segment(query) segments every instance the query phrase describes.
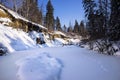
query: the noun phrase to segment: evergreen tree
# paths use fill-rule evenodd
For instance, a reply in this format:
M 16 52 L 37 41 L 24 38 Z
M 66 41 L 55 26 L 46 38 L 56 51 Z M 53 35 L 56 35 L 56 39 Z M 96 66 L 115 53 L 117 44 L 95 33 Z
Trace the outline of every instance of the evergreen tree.
M 94 0 L 82 0 L 83 5 L 85 12 L 85 16 L 89 18 L 95 11 L 95 7 L 96 5 Z
M 110 39 L 113 40 L 120 40 L 120 1 L 118 0 L 111 0 L 111 10 L 110 23 L 110 28 L 108 32 L 109 34 Z
M 103 15 L 105 16 L 104 21 L 104 25 L 106 30 L 107 29 L 109 25 L 109 21 L 110 17 L 109 19 L 110 15 L 110 1 L 112 0 L 103 0 Z
M 96 9 L 95 11 L 96 4 L 94 0 L 82 0 L 83 5 L 85 12 L 85 16 L 86 16 L 88 20 L 87 25 L 89 33 L 89 34 L 91 37 L 89 38 L 94 38 L 96 34 L 95 32 L 96 30 L 96 26 L 94 24 L 95 18 L 95 14 L 94 16 Z
M 63 27 L 63 31 L 66 32 L 67 32 L 67 28 L 65 24 Z
M 47 10 L 46 17 L 46 26 L 48 29 L 49 30 L 54 30 L 54 17 L 53 13 L 54 9 L 51 3 L 51 0 L 49 0 L 47 4 L 47 8 L 46 6 Z
M 66 31 L 71 33 L 73 31 L 71 26 L 67 28 L 69 29 Z
M 74 31 L 74 33 L 79 33 L 79 25 L 77 21 L 78 20 L 75 20 Z
M 110 17 L 109 19 L 110 15 L 110 0 L 99 0 L 99 10 L 98 8 L 100 17 L 102 19 L 101 22 L 101 24 L 98 24 L 102 26 L 100 27 L 104 30 L 101 31 L 104 32 L 100 34 L 106 35 L 108 26 L 109 26 L 109 21 Z
M 73 31 L 71 22 L 70 21 L 69 26 L 67 30 L 67 32 L 68 32 L 72 33 Z
M 56 20 L 56 30 L 61 31 L 62 31 L 61 25 L 59 17 L 57 17 Z
M 87 35 L 87 30 L 86 29 L 83 21 L 81 21 L 80 24 L 79 29 L 79 33 L 82 37 L 86 37 Z
M 79 30 L 79 34 L 82 36 L 84 33 L 84 24 L 82 20 L 80 23 Z

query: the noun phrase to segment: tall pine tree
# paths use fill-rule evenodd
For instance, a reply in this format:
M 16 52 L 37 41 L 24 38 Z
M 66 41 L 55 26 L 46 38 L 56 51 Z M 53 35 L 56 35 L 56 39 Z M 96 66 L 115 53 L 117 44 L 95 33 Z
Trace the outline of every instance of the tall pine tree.
M 54 9 L 51 3 L 51 0 L 49 0 L 46 7 L 47 9 L 46 17 L 46 21 L 44 22 L 46 22 L 46 26 L 48 29 L 49 30 L 54 30 Z
M 63 27 L 63 31 L 66 32 L 67 32 L 67 28 L 65 24 Z
M 74 31 L 74 33 L 79 33 L 79 25 L 77 20 L 75 20 Z
M 80 24 L 79 29 L 79 33 L 82 37 L 86 37 L 87 35 L 87 30 L 86 29 L 83 21 L 81 21 Z
M 56 30 L 61 31 L 62 31 L 61 25 L 59 17 L 57 17 L 56 20 Z
M 95 18 L 94 13 L 95 15 L 95 10 L 96 4 L 94 0 L 82 0 L 83 5 L 85 12 L 85 16 L 86 16 L 88 21 L 87 24 L 88 29 L 89 33 L 89 35 L 92 37 L 89 37 L 93 39 L 95 37 L 96 33 L 95 34 L 96 28 L 96 26 L 94 24 Z
M 69 26 L 67 30 L 67 32 L 72 33 L 73 31 L 71 22 L 69 22 Z

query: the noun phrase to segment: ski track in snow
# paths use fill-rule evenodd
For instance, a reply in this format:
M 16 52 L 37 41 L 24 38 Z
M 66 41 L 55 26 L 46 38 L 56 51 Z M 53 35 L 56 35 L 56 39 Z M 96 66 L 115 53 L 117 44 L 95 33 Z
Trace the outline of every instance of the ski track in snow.
M 60 80 L 120 80 L 120 57 L 118 56 L 111 56 L 99 54 L 96 54 L 96 53 L 92 51 L 88 51 L 88 50 L 73 46 L 64 47 L 66 46 L 62 47 L 46 48 L 35 49 L 23 51 L 18 51 L 13 53 L 6 56 L 0 57 L 0 80 L 17 80 L 16 73 L 17 73 L 17 69 L 15 63 L 18 60 L 25 56 L 30 55 L 28 54 L 42 53 L 46 52 L 50 54 L 52 56 L 58 59 L 60 59 L 63 65 L 62 71 L 60 76 L 61 76 Z

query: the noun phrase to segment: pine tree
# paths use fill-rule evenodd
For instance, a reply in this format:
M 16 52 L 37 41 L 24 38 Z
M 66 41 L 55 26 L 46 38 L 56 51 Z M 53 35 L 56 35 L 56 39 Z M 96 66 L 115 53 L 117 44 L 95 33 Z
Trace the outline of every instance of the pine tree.
M 79 33 L 79 25 L 77 20 L 75 20 L 74 31 L 74 33 Z
M 83 5 L 85 12 L 85 16 L 86 16 L 88 20 L 87 25 L 90 37 L 90 38 L 94 38 L 96 34 L 96 32 L 95 34 L 96 28 L 95 27 L 97 26 L 94 25 L 95 17 L 95 13 L 96 9 L 95 11 L 96 4 L 94 0 L 82 0 Z
M 67 30 L 67 32 L 68 32 L 72 33 L 73 31 L 71 22 L 69 22 L 69 26 Z
M 113 40 L 120 40 L 120 1 L 118 0 L 111 0 L 111 10 L 110 23 L 110 30 L 108 31 L 110 39 Z
M 71 32 L 69 33 L 73 32 L 71 25 L 70 28 L 69 26 L 67 32 Z
M 54 30 L 54 17 L 53 13 L 54 9 L 51 3 L 51 0 L 49 0 L 47 4 L 47 8 L 46 6 L 47 10 L 46 17 L 46 26 L 48 29 L 49 30 Z
M 104 33 L 100 33 L 106 36 L 107 30 L 107 29 L 109 26 L 109 21 L 110 17 L 109 19 L 110 15 L 110 0 L 99 0 L 99 14 L 102 16 L 99 18 L 103 19 L 100 21 L 102 21 L 100 25 L 101 25 L 101 28 L 103 29 L 102 32 Z M 103 24 L 104 25 L 102 25 L 102 24 Z
M 83 5 L 85 12 L 85 16 L 89 18 L 91 14 L 92 15 L 95 11 L 95 7 L 96 5 L 94 0 L 82 0 Z
M 79 34 L 82 36 L 84 33 L 84 24 L 82 20 L 80 23 L 79 30 Z
M 81 21 L 80 24 L 79 29 L 79 33 L 82 37 L 86 37 L 88 34 L 83 21 Z
M 66 32 L 67 32 L 67 28 L 65 24 L 63 27 L 63 31 Z
M 57 17 L 56 20 L 56 30 L 61 31 L 62 31 L 61 25 L 59 17 Z

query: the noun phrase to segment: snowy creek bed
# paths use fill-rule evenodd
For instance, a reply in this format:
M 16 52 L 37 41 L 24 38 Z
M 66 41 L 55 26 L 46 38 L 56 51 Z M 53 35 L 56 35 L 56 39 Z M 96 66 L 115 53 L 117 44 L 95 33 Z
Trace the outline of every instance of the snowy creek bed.
M 6 56 L 1 56 L 0 59 L 0 80 L 120 80 L 120 57 L 118 56 L 110 56 L 106 55 L 98 54 L 95 52 L 84 49 L 74 46 L 65 46 L 63 47 L 44 48 L 43 48 L 27 50 L 25 51 L 20 51 L 14 52 Z

